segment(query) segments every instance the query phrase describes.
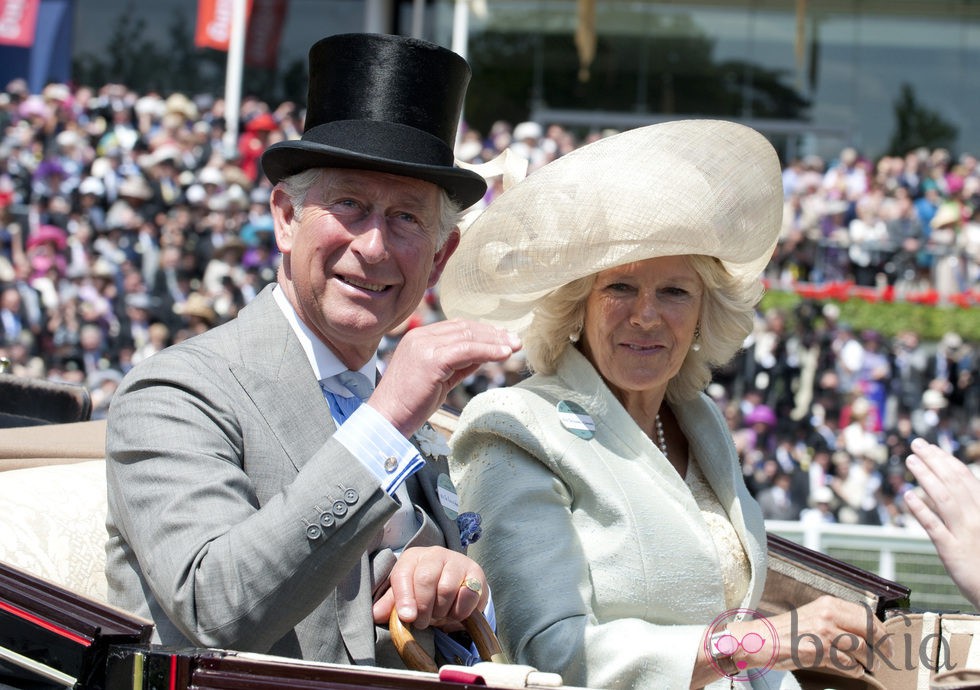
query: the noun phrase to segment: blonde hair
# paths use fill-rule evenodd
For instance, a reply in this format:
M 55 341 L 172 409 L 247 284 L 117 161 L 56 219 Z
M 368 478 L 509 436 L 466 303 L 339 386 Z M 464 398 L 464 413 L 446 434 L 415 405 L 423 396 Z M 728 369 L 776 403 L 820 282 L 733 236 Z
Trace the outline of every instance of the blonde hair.
M 539 300 L 532 312 L 532 319 L 521 337 L 529 369 L 533 372 L 552 374 L 568 346 L 577 341 L 583 327 L 586 299 L 593 287 L 597 275 L 593 274 L 563 285 Z
M 666 394 L 668 401 L 675 402 L 690 399 L 705 389 L 711 380 L 713 369 L 731 361 L 753 328 L 755 308 L 765 291 L 760 280 L 739 280 L 727 272 L 719 260 L 709 256 L 687 255 L 686 259 L 701 279 L 704 289 L 699 320 L 699 351 L 689 351 L 679 372 L 669 383 Z M 593 274 L 566 284 L 539 300 L 532 313 L 532 320 L 521 335 L 530 371 L 546 374 L 553 374 L 566 349 L 577 341 L 583 326 L 586 300 L 597 277 Z

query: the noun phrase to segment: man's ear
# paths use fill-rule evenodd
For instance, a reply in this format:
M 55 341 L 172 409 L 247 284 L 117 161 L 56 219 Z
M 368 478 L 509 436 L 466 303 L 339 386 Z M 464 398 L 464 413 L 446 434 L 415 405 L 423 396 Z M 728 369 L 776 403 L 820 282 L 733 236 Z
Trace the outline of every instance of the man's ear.
M 445 242 L 435 255 L 427 286 L 429 289 L 435 286 L 449 259 L 458 247 L 460 240 L 460 233 L 458 228 L 454 228 Z
M 270 209 L 274 224 L 275 237 L 278 248 L 283 255 L 288 255 L 291 251 L 294 230 L 293 223 L 295 216 L 295 210 L 289 197 L 283 189 L 278 185 L 272 189 L 270 200 Z

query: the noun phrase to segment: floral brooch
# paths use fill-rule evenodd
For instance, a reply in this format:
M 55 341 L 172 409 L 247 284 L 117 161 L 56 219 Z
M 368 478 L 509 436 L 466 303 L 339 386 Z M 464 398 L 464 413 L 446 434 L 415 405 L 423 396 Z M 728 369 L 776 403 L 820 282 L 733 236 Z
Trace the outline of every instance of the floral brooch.
M 417 446 L 422 454 L 428 457 L 434 458 L 441 457 L 448 457 L 451 451 L 443 435 L 438 431 L 427 421 L 414 435 L 414 439 Z

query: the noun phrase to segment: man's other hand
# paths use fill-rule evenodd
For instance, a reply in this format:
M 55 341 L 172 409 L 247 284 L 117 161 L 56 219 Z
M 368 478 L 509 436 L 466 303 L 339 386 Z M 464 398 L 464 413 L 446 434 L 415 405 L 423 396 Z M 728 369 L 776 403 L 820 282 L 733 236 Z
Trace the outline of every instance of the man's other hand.
M 390 574 L 390 586 L 373 606 L 374 623 L 386 625 L 393 606 L 397 608 L 399 619 L 420 629 L 432 626 L 450 630 L 462 629 L 460 623 L 477 610 L 483 610 L 487 604 L 488 590 L 485 576 L 481 567 L 469 557 L 442 547 L 410 547 L 402 553 Z

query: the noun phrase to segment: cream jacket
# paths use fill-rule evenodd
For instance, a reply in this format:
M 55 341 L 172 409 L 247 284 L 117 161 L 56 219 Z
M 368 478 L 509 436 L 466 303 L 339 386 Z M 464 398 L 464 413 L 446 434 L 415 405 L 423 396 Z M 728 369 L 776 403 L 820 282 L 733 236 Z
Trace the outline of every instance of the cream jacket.
M 555 376 L 536 375 L 516 386 L 488 391 L 467 404 L 453 438 L 451 473 L 460 493 L 461 510 L 478 512 L 482 519 L 482 536 L 468 551 L 484 568 L 494 593 L 500 641 L 515 662 L 562 674 L 565 683 L 596 688 L 689 688 L 695 660 L 707 628 L 726 608 L 718 556 L 701 513 L 684 481 L 618 402 L 588 362 L 578 351 L 570 347 Z M 731 437 L 716 405 L 705 396 L 672 407 L 707 480 L 726 509 L 751 563 L 751 582 L 741 608 L 751 608 L 761 597 L 766 571 L 765 531 L 761 512 L 743 483 Z M 579 405 L 595 424 L 594 435 L 574 431 L 574 417 L 560 412 L 569 402 Z M 775 674 L 755 687 L 780 686 Z M 718 687 L 730 687 L 723 678 Z

